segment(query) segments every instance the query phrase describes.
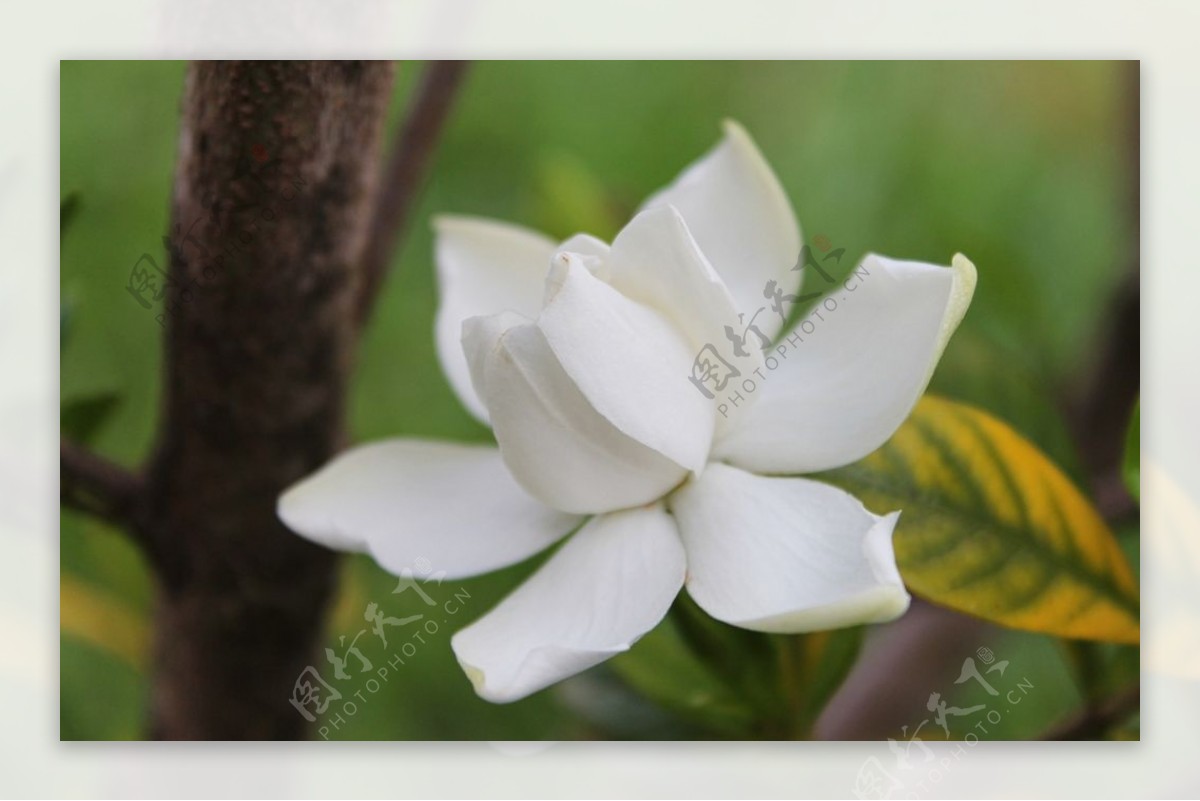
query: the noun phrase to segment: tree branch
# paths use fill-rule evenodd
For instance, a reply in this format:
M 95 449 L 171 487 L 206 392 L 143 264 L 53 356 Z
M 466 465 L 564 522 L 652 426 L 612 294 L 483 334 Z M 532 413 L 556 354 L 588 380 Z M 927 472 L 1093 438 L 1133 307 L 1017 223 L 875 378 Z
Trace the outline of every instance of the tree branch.
M 1086 709 L 1081 713 L 1067 721 L 1052 728 L 1041 736 L 1040 740 L 1057 741 L 1074 741 L 1102 739 L 1108 730 L 1124 721 L 1140 708 L 1140 688 L 1136 686 L 1129 690 L 1110 699 L 1107 703 Z
M 414 207 L 416 198 L 425 178 L 442 128 L 468 65 L 462 61 L 433 61 L 426 67 L 389 155 L 374 209 L 363 258 L 362 279 L 356 312 L 357 324 L 361 326 L 369 317 L 394 252 Z
M 393 74 L 390 62 L 284 61 L 196 61 L 188 65 L 171 212 L 170 278 L 164 310 L 165 336 L 163 410 L 160 432 L 147 473 L 146 528 L 159 550 L 150 701 L 152 734 L 161 739 L 246 740 L 301 738 L 309 722 L 293 704 L 299 675 L 318 660 L 322 619 L 336 582 L 336 555 L 288 531 L 275 512 L 281 492 L 328 461 L 342 441 L 347 391 L 357 336 L 354 314 Z
M 60 443 L 60 497 L 62 505 L 99 518 L 114 525 L 130 528 L 143 488 L 143 482 L 140 476 L 66 439 Z

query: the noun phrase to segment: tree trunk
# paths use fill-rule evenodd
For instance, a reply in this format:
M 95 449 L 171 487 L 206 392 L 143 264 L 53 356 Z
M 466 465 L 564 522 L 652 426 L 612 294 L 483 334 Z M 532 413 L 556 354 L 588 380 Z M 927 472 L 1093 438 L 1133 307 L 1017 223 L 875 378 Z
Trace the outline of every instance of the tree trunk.
M 287 531 L 274 514 L 279 492 L 329 459 L 339 444 L 356 329 L 354 317 L 384 119 L 392 81 L 392 65 L 385 63 L 287 62 L 197 62 L 188 69 L 171 216 L 169 288 L 161 319 L 166 334 L 164 404 L 160 436 L 146 476 L 146 502 L 136 522 L 159 580 L 152 687 L 152 734 L 169 739 L 294 739 L 306 735 L 306 721 L 289 702 L 297 675 L 314 661 L 322 614 L 334 586 L 335 556 Z

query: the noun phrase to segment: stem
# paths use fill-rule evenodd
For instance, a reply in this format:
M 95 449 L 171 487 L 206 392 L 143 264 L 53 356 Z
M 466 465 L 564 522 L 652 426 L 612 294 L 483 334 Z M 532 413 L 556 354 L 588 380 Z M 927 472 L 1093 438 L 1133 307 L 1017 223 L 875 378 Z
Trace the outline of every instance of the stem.
M 116 526 L 127 527 L 132 523 L 144 486 L 140 476 L 64 438 L 60 445 L 60 501 L 65 506 L 97 517 Z
M 426 67 L 409 108 L 406 119 L 398 132 L 384 172 L 384 178 L 374 211 L 363 258 L 363 281 L 356 312 L 359 325 L 368 320 L 400 237 L 412 213 L 416 198 L 428 172 L 436 145 L 467 68 L 468 62 L 456 61 L 433 61 Z
M 807 660 L 805 651 L 807 635 L 779 635 L 772 638 L 777 646 L 779 677 L 781 693 L 786 705 L 786 720 L 784 728 L 788 739 L 802 739 L 801 734 L 806 725 L 804 718 L 804 694 L 801 684 L 805 677 Z

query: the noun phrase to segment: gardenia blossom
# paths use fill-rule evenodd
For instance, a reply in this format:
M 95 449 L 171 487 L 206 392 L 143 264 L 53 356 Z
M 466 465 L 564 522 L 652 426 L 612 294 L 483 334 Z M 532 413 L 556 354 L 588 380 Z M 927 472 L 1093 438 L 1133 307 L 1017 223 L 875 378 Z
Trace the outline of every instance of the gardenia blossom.
M 442 217 L 435 222 L 440 306 L 436 323 L 437 352 L 449 382 L 469 412 L 492 427 L 498 447 L 400 438 L 353 448 L 283 494 L 278 515 L 295 532 L 333 549 L 369 552 L 382 567 L 399 574 L 422 557 L 450 579 L 474 576 L 519 562 L 565 539 L 560 548 L 498 606 L 452 637 L 453 650 L 480 697 L 500 703 L 519 699 L 623 652 L 661 621 L 683 586 L 708 615 L 736 626 L 764 632 L 804 632 L 893 619 L 910 603 L 893 557 L 892 536 L 899 512 L 877 516 L 840 488 L 798 476 L 851 464 L 882 445 L 910 413 L 974 293 L 975 269 L 961 254 L 947 267 L 867 255 L 860 266 L 866 277 L 800 341 L 781 331 L 781 316 L 770 311 L 755 318 L 763 334 L 776 342 L 765 351 L 753 336 L 737 358 L 725 329 L 739 333 L 775 288 L 798 295 L 801 236 L 790 203 L 769 166 L 742 127 L 727 122 L 721 143 L 649 200 L 610 245 L 585 234 L 561 242 L 513 225 L 464 217 Z M 734 405 L 706 395 L 689 377 L 704 346 L 712 345 L 742 377 L 760 376 Z

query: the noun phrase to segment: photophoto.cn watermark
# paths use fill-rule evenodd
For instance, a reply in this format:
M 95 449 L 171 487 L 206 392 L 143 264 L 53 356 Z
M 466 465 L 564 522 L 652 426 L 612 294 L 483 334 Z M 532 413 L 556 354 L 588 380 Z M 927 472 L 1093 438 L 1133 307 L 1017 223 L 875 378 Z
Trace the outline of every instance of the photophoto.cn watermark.
M 469 591 L 461 587 L 448 594 L 442 587 L 445 571 L 435 573 L 429 559 L 417 558 L 411 568 L 404 568 L 392 595 L 409 592 L 418 596 L 426 608 L 422 613 L 399 617 L 391 616 L 384 607 L 373 601 L 366 604 L 363 614 L 365 625 L 351 637 L 340 635 L 336 648 L 326 647 L 324 673 L 313 665 L 306 666 L 294 683 L 290 703 L 308 722 L 318 724 L 317 734 L 328 741 L 330 733 L 341 730 L 393 678 L 397 675 L 429 640 L 444 635 L 443 626 L 460 612 L 471 597 Z
M 964 685 L 973 682 L 983 691 L 982 702 L 963 707 L 948 704 L 940 692 L 931 692 L 925 708 L 932 714 L 914 726 L 903 725 L 900 739 L 888 737 L 888 746 L 893 758 L 888 765 L 873 755 L 861 765 L 854 782 L 854 795 L 861 799 L 923 798 L 955 769 L 965 755 L 1000 724 L 1002 720 L 1027 698 L 1034 685 L 1027 677 L 1014 675 L 1007 660 L 998 661 L 990 648 L 980 647 L 974 656 L 965 659 L 955 685 Z M 955 742 L 949 753 L 939 758 L 920 736 L 924 730 L 940 740 Z
M 848 302 L 851 296 L 871 274 L 861 263 L 840 281 L 844 293 L 839 297 L 828 295 L 803 318 L 787 336 L 775 343 L 758 327 L 760 315 L 777 315 L 785 325 L 793 307 L 816 299 L 837 282 L 823 265 L 831 260 L 839 265 L 846 248 L 833 249 L 827 237 L 817 236 L 812 244 L 821 252 L 820 258 L 809 245 L 803 246 L 792 272 L 812 268 L 825 282 L 826 288 L 804 294 L 786 294 L 773 279 L 764 284 L 763 296 L 769 303 L 759 307 L 747 321 L 745 313 L 739 315 L 740 332 L 729 325 L 724 326 L 725 350 L 707 342 L 695 357 L 688 380 L 707 398 L 718 402 L 717 409 L 725 418 L 755 391 L 784 360 L 826 321 L 828 315 L 836 313 L 841 303 Z M 751 374 L 746 374 L 733 362 L 750 356 L 752 349 L 764 353 L 764 367 L 755 367 Z

